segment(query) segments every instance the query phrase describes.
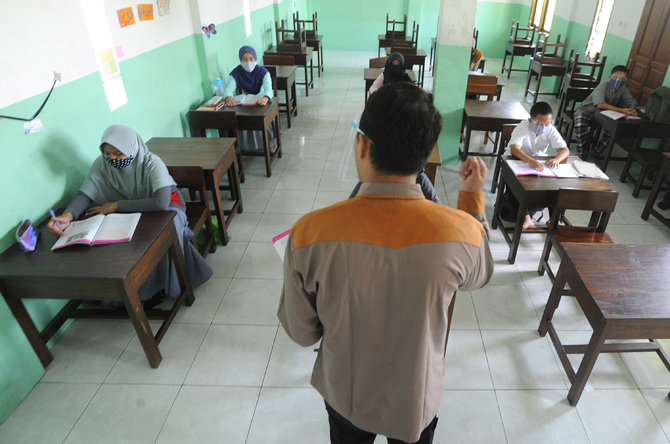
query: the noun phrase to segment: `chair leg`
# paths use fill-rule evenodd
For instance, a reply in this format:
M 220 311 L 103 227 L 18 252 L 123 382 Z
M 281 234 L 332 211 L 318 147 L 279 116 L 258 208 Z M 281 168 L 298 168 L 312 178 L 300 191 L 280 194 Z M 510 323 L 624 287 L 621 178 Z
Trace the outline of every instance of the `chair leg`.
M 631 166 L 633 161 L 633 152 L 631 151 L 628 156 L 620 177 L 620 182 L 625 183 Z
M 649 166 L 648 164 L 644 164 L 639 176 L 636 182 L 635 187 L 633 193 L 633 197 L 637 198 L 639 195 L 642 186 L 645 180 Z
M 502 153 L 499 153 L 499 154 L 496 159 L 495 169 L 494 170 L 494 174 L 492 182 L 491 193 L 495 193 L 496 190 L 498 186 L 498 184 L 500 173 L 502 162 Z
M 544 248 L 541 256 L 537 271 L 540 276 L 544 275 L 545 271 L 550 269 L 548 262 L 549 257 L 551 253 L 552 247 L 551 237 L 551 233 L 548 233 L 546 237 L 545 242 Z M 551 279 L 553 277 L 553 273 L 549 273 Z M 550 280 L 553 282 L 553 279 Z

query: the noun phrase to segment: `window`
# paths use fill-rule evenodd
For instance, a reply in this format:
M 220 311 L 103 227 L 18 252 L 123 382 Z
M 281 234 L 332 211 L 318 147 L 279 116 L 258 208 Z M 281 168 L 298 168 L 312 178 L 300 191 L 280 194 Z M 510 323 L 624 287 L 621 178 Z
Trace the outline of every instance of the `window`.
M 251 13 L 249 0 L 243 0 L 243 14 L 244 18 L 245 30 L 246 37 L 247 37 L 251 36 L 252 32 L 251 21 Z
M 614 0 L 599 0 L 586 49 L 586 57 L 593 59 L 597 54 L 601 52 L 614 5 Z
M 549 32 L 551 28 L 555 8 L 556 4 L 556 0 L 532 0 L 529 20 L 529 24 L 535 27 L 542 32 Z

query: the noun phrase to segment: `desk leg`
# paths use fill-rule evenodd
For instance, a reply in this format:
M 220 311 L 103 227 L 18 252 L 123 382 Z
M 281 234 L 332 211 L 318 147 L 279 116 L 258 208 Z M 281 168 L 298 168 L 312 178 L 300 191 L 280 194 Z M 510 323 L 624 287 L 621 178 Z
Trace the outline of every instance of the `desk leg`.
M 243 210 L 242 195 L 237 167 L 235 164 L 232 171 L 229 170 L 229 180 L 231 184 L 231 190 L 234 190 L 235 195 L 238 203 L 237 212 L 242 214 Z
M 132 322 L 150 365 L 153 368 L 157 368 L 162 360 L 161 355 L 153 335 L 144 310 L 140 301 L 137 289 L 129 282 L 124 282 L 125 296 L 123 300 L 126 309 Z
M 228 239 L 226 223 L 224 212 L 222 206 L 220 190 L 217 179 L 210 172 L 206 172 L 207 188 L 211 190 L 215 208 L 212 213 L 216 216 L 219 226 L 219 230 L 221 237 L 221 245 L 228 245 Z
M 599 329 L 594 331 L 574 380 L 568 394 L 568 400 L 571 406 L 577 405 L 585 386 L 609 332 L 609 326 L 606 322 L 604 325 L 596 327 Z
M 317 58 L 317 71 L 318 77 L 321 77 L 322 68 L 321 61 L 321 52 L 320 47 L 318 47 Z
M 538 78 L 537 81 L 536 89 L 534 97 L 533 104 L 534 104 L 537 102 L 539 94 L 540 94 L 541 80 L 542 76 L 541 72 L 536 74 Z
M 524 99 L 526 99 L 528 94 L 529 94 L 530 83 L 531 81 L 533 71 L 529 69 L 527 77 L 527 80 L 525 88 Z
M 511 74 L 513 66 L 514 54 L 514 52 L 511 53 L 510 61 L 510 65 L 508 69 L 508 74 L 507 78 L 510 79 Z
M 524 201 L 519 200 L 519 208 L 516 221 L 508 258 L 508 262 L 511 264 L 514 264 L 518 248 L 520 242 L 520 238 L 523 230 L 523 221 L 525 217 L 527 209 L 527 205 L 524 198 Z
M 461 160 L 464 161 L 467 159 L 469 152 L 469 145 L 471 138 L 471 130 L 469 120 L 465 122 L 467 126 L 466 129 L 466 135 L 465 137 L 463 151 L 461 156 Z
M 497 188 L 498 188 L 498 193 L 496 197 L 496 201 L 494 206 L 494 210 L 491 225 L 491 229 L 494 230 L 498 228 L 498 221 L 501 209 L 503 194 L 505 187 L 504 181 L 501 173 L 499 181 Z M 504 226 L 501 225 L 501 228 L 504 232 Z
M 309 86 L 308 67 L 307 63 L 305 60 L 304 70 L 305 80 L 306 92 L 306 96 L 309 96 Z
M 544 311 L 538 328 L 538 332 L 541 337 L 545 336 L 549 328 L 549 325 L 555 312 L 559 305 L 567 279 L 567 264 L 561 264 L 557 273 Z
M 287 85 L 285 91 L 287 110 L 287 122 L 288 128 L 291 128 L 291 124 L 292 104 L 292 100 L 290 92 L 290 86 Z
M 275 117 L 276 135 L 276 141 L 277 145 L 276 149 L 278 150 L 278 158 L 282 158 L 283 154 L 282 146 L 281 141 L 281 131 L 280 124 L 279 115 L 278 113 Z
M 267 177 L 271 177 L 272 172 L 271 171 L 271 163 L 270 150 L 268 132 L 267 126 L 263 131 L 263 138 L 264 154 L 266 166 L 266 173 Z M 279 132 L 277 127 L 277 133 Z
M 313 70 L 313 57 L 310 61 L 310 84 L 311 88 L 314 88 Z
M 501 74 L 504 74 L 505 69 L 505 65 L 508 53 L 506 50 L 505 52 L 502 64 Z
M 23 330 L 28 340 L 32 346 L 40 361 L 43 367 L 46 368 L 53 359 L 53 356 L 45 343 L 21 300 L 5 296 L 5 300 L 15 318 Z
M 320 45 L 319 56 L 320 59 L 321 71 L 325 73 L 325 70 L 323 58 L 323 54 L 322 45 Z
M 174 223 L 170 223 L 170 229 L 172 240 L 172 244 L 170 247 L 170 254 L 175 267 L 181 289 L 185 296 L 185 303 L 187 306 L 191 306 L 195 300 L 193 291 L 188 274 L 182 249 L 181 249 L 178 235 Z M 237 172 L 237 166 L 233 164 L 233 169 Z
M 651 211 L 657 198 L 663 181 L 665 177 L 665 175 L 662 170 L 657 172 L 655 180 L 644 208 L 641 217 L 644 220 L 648 220 Z M 643 178 L 639 179 L 642 180 Z
M 606 172 L 607 167 L 612 154 L 615 143 L 617 136 L 616 130 L 613 134 L 610 134 L 610 139 L 604 153 L 604 156 L 602 160 L 602 166 L 601 168 L 603 172 Z M 641 177 L 639 182 L 641 183 L 644 179 L 644 177 Z

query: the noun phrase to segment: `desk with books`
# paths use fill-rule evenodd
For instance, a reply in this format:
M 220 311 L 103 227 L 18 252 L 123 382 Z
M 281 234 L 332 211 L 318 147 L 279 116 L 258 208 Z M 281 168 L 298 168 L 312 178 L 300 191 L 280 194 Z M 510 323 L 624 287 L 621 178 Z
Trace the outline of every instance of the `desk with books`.
M 627 119 L 629 118 L 614 119 L 599 110 L 595 110 L 592 119 L 586 147 L 583 157 L 585 160 L 589 155 L 595 158 L 598 165 L 605 172 L 611 160 L 621 160 L 625 161 L 628 157 L 612 157 L 612 153 L 615 143 L 620 141 L 625 138 L 633 139 L 637 133 L 637 131 L 643 118 Z M 609 142 L 601 156 L 594 152 L 602 129 L 606 131 L 610 134 Z
M 508 155 L 502 163 L 498 187 L 498 191 L 491 225 L 491 229 L 500 229 L 510 249 L 508 256 L 509 263 L 514 263 L 519 245 L 522 232 L 544 233 L 548 230 L 544 227 L 537 227 L 523 232 L 523 221 L 528 208 L 554 208 L 559 188 L 568 188 L 580 190 L 586 193 L 590 191 L 612 191 L 606 180 L 586 178 L 567 178 L 541 177 L 533 175 L 517 176 L 507 160 L 517 160 L 513 157 Z M 503 199 L 506 189 L 518 200 L 519 205 L 514 226 L 505 226 L 501 216 L 501 211 Z M 570 157 L 566 163 L 573 162 L 577 157 Z
M 210 210 L 210 214 L 216 216 L 221 237 L 221 244 L 228 245 L 228 228 L 235 214 L 243 211 L 242 199 L 235 150 L 235 138 L 208 138 L 194 137 L 192 138 L 152 138 L 146 143 L 151 152 L 159 156 L 171 171 L 176 169 L 197 167 L 202 170 L 205 180 L 205 188 L 212 195 L 214 208 Z M 230 190 L 233 206 L 228 210 L 224 210 L 220 191 L 222 186 L 218 185 L 226 174 L 228 178 L 228 186 L 223 188 Z
M 34 251 L 25 254 L 16 243 L 0 256 L 0 291 L 44 367 L 52 361 L 53 357 L 46 344 L 60 328 L 68 318 L 130 318 L 151 367 L 158 367 L 162 359 L 158 346 L 182 303 L 191 306 L 194 298 L 178 236 L 173 223 L 175 213 L 171 211 L 143 213 L 130 242 L 96 246 L 71 246 L 55 252 L 50 250 L 57 240 L 57 236 L 49 232 L 44 222 L 39 228 L 40 234 Z M 139 298 L 138 290 L 162 258 L 169 251 L 178 276 L 182 291 L 170 310 L 153 309 L 145 311 Z M 43 330 L 39 331 L 25 308 L 22 299 L 60 299 L 69 300 L 63 308 Z M 123 303 L 127 313 L 121 313 L 117 310 L 88 308 L 77 308 L 85 301 L 119 301 Z M 163 323 L 154 336 L 147 317 L 162 319 Z

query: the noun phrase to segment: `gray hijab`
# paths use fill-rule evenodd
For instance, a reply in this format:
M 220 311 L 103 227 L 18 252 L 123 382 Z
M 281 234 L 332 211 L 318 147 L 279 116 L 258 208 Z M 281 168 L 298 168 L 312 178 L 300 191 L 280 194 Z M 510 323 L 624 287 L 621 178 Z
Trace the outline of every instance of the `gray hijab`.
M 139 135 L 129 126 L 116 124 L 109 126 L 103 133 L 100 147 L 105 143 L 111 145 L 128 157 L 133 157 L 130 165 L 122 169 L 118 169 L 106 162 L 102 155 L 95 160 L 80 191 L 96 203 L 101 204 L 123 200 L 132 200 L 152 197 L 153 193 L 160 188 L 176 185 L 162 160 L 157 156 L 151 153 Z

